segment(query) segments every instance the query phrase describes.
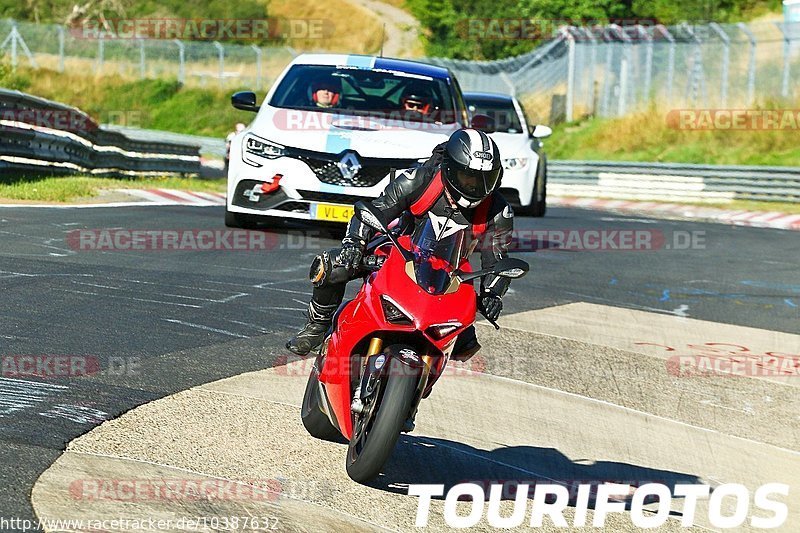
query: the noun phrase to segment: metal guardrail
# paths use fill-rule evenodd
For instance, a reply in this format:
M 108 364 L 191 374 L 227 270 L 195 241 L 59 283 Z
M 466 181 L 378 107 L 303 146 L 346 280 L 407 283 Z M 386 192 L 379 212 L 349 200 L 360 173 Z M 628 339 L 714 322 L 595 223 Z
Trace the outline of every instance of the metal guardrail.
M 561 196 L 669 201 L 686 201 L 715 202 L 731 200 L 744 200 L 800 203 L 800 167 L 726 166 L 683 164 L 585 161 L 558 161 L 550 160 L 548 164 L 548 190 L 551 194 Z
M 76 108 L 16 91 L 0 89 L 0 175 L 15 175 L 81 173 L 106 176 L 193 175 L 200 173 L 199 146 L 174 143 L 131 139 L 120 133 L 104 130 L 90 117 Z
M 133 127 L 109 124 L 101 126 L 106 130 L 118 132 L 132 139 L 153 142 L 162 142 L 193 145 L 199 145 L 201 155 L 224 158 L 226 150 L 226 142 L 224 138 L 184 134 L 159 130 L 152 130 Z

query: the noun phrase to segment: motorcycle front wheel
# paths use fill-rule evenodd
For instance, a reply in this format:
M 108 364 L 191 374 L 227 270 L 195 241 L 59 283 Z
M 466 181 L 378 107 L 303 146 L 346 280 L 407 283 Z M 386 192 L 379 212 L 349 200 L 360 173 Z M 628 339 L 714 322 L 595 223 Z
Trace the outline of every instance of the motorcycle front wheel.
M 419 382 L 418 372 L 395 359 L 391 359 L 388 374 L 380 382 L 377 389 L 368 401 L 363 413 L 355 418 L 352 437 L 349 444 L 346 463 L 346 469 L 350 478 L 359 483 L 365 483 L 375 478 L 380 472 L 393 450 L 414 402 Z

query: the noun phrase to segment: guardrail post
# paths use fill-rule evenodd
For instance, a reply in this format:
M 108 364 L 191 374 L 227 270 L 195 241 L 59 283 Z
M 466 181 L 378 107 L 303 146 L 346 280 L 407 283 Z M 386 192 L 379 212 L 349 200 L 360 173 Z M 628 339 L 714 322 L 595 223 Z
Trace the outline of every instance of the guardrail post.
M 181 84 L 185 84 L 185 45 L 179 40 L 174 38 L 173 42 L 178 46 L 179 54 L 179 63 L 178 80 Z
M 59 51 L 59 55 L 58 72 L 63 73 L 65 68 L 64 64 L 65 58 L 65 30 L 63 26 L 58 26 L 58 35 Z
M 721 107 L 727 108 L 728 92 L 729 62 L 730 62 L 730 38 L 724 31 L 720 25 L 712 22 L 709 26 L 719 37 L 723 44 L 723 57 L 721 77 L 721 86 L 720 90 L 721 98 Z
M 608 27 L 616 32 L 623 46 L 621 62 L 620 61 L 619 88 L 619 95 L 617 113 L 618 116 L 623 116 L 627 111 L 628 86 L 629 82 L 628 78 L 630 74 L 629 70 L 632 59 L 631 55 L 632 49 L 632 44 L 631 39 L 619 25 L 613 24 Z
M 146 74 L 146 69 L 145 50 L 144 39 L 139 39 L 140 64 L 140 78 L 145 80 Z
M 571 34 L 572 27 L 562 28 L 563 34 L 567 40 L 568 48 L 567 83 L 565 119 L 568 123 L 573 121 L 574 117 L 574 104 L 575 82 L 575 63 L 576 45 L 574 35 Z
M 647 30 L 639 23 L 636 27 L 640 37 L 644 37 L 645 41 L 647 42 L 645 71 L 644 98 L 647 102 L 652 100 L 651 90 L 652 88 L 653 66 L 653 59 L 654 49 L 653 36 L 649 34 Z
M 613 67 L 614 41 L 609 39 L 609 28 L 605 28 L 603 32 L 603 36 L 606 47 L 606 58 L 604 76 L 604 80 L 603 93 L 601 101 L 601 108 L 600 110 L 601 116 L 608 116 L 608 112 L 610 103 L 611 83 L 610 75 Z M 613 40 L 613 35 L 611 37 Z
M 737 26 L 748 38 L 750 42 L 750 53 L 748 67 L 747 103 L 747 105 L 753 105 L 755 98 L 756 63 L 757 40 L 752 32 L 745 23 L 739 23 Z
M 213 44 L 218 51 L 219 63 L 219 84 L 221 87 L 224 86 L 224 49 L 222 45 L 218 41 L 214 41 Z
M 254 51 L 256 55 L 256 82 L 255 86 L 256 90 L 261 89 L 262 71 L 262 50 L 255 45 L 251 45 L 251 47 Z
M 584 27 L 583 30 L 590 43 L 590 64 L 588 81 L 586 89 L 586 93 L 585 100 L 590 107 L 592 114 L 596 113 L 596 104 L 595 100 L 594 87 L 596 75 L 597 51 L 597 40 L 592 33 L 592 29 Z
M 705 86 L 705 82 L 703 68 L 702 41 L 690 27 L 685 23 L 682 25 L 684 29 L 693 40 L 695 44 L 693 54 L 694 58 L 691 74 L 688 80 L 687 91 L 687 96 L 691 92 L 692 105 L 696 105 L 701 91 L 704 98 L 704 104 L 706 95 Z
M 98 56 L 96 64 L 96 73 L 100 73 L 102 70 L 104 62 L 104 34 L 105 33 L 101 32 L 98 41 Z
M 790 90 L 790 71 L 791 49 L 791 37 L 789 31 L 780 23 L 776 23 L 776 25 L 780 30 L 784 38 L 783 63 L 782 85 L 781 96 L 785 98 L 788 98 Z
M 10 36 L 11 40 L 11 56 L 12 70 L 15 72 L 18 64 L 17 45 L 17 28 L 16 23 L 12 28 Z
M 669 43 L 667 75 L 665 82 L 666 97 L 666 101 L 668 105 L 672 104 L 674 85 L 675 62 L 676 48 L 676 40 L 664 25 L 659 24 L 654 27 L 654 31 L 658 30 Z

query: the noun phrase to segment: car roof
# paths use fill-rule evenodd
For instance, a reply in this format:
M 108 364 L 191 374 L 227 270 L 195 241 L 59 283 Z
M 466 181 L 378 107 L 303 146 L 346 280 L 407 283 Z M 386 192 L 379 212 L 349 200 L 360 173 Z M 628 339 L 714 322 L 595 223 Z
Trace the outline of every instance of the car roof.
M 476 101 L 480 101 L 498 103 L 504 103 L 513 104 L 514 96 L 499 93 L 477 92 L 464 92 L 463 96 L 466 102 Z
M 447 79 L 451 78 L 449 70 L 445 68 L 414 61 L 355 54 L 300 54 L 291 64 L 345 66 L 367 69 L 381 69 L 425 76 L 441 79 Z

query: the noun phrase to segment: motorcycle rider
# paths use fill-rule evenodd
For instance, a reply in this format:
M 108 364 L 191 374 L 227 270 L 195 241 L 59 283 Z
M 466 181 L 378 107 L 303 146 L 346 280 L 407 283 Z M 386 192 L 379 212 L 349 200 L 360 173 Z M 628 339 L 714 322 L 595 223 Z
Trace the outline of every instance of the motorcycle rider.
M 409 210 L 417 223 L 430 217 L 446 227 L 471 227 L 473 239 L 470 250 L 480 243 L 482 268 L 489 268 L 506 256 L 512 238 L 513 212 L 504 198 L 497 191 L 502 177 L 502 166 L 498 146 L 484 132 L 473 129 L 461 129 L 452 134 L 448 141 L 436 147 L 430 159 L 419 168 L 403 172 L 390 182 L 382 194 L 371 202 L 390 221 Z M 368 244 L 375 232 L 354 216 L 350 221 L 341 248 L 325 251 L 311 262 L 310 277 L 314 287 L 307 313 L 307 324 L 285 344 L 288 349 L 297 355 L 306 355 L 320 345 L 344 296 L 347 281 L 366 275 L 360 266 Z M 489 319 L 496 320 L 502 309 L 502 298 L 508 289 L 509 279 L 493 275 L 483 277 L 477 303 Z M 480 349 L 473 326 L 459 335 L 452 358 L 466 360 Z

